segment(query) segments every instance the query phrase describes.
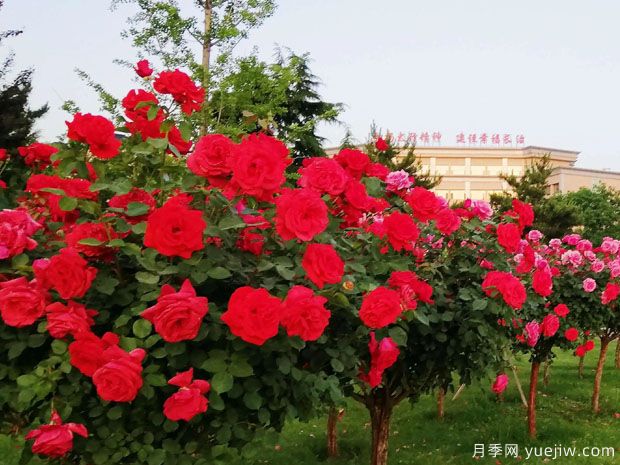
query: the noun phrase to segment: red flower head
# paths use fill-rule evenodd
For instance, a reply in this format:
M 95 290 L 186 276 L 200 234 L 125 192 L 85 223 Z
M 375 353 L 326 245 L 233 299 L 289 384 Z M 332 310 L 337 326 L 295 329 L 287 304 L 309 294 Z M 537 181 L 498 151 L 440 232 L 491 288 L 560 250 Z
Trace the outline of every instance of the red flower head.
M 288 149 L 283 143 L 262 133 L 246 136 L 235 148 L 230 163 L 232 170 L 232 177 L 229 188 L 234 192 L 252 196 L 259 200 L 270 201 L 285 181 L 285 170 L 291 162 Z
M 620 294 L 620 285 L 613 283 L 607 283 L 606 287 L 601 296 L 601 302 L 604 304 L 608 304 L 616 300 Z
M 119 153 L 119 149 L 121 145 L 121 141 L 115 138 L 115 129 L 113 123 L 104 117 L 96 115 L 76 113 L 72 122 L 66 122 L 68 129 L 67 137 L 72 140 L 88 144 L 91 152 L 96 157 L 102 159 L 110 159 L 116 157 Z
M 586 351 L 590 351 L 594 349 L 595 345 L 594 341 L 593 340 L 589 340 L 584 344 Z
M 579 336 L 579 331 L 575 328 L 571 327 L 564 332 L 564 336 L 568 341 L 572 342 L 576 340 Z
M 37 242 L 30 237 L 43 227 L 33 219 L 27 212 L 20 210 L 2 210 L 0 213 L 0 260 L 9 258 L 20 254 L 27 250 L 32 250 L 37 246 Z
M 153 88 L 158 92 L 162 94 L 170 94 L 175 101 L 181 105 L 183 113 L 190 115 L 195 111 L 200 110 L 205 97 L 205 93 L 204 89 L 197 86 L 187 74 L 177 69 L 173 71 L 162 71 L 155 79 L 153 83 Z
M 145 59 L 138 61 L 134 69 L 137 75 L 143 78 L 145 78 L 151 76 L 153 72 L 153 70 L 150 65 L 149 61 Z
M 107 202 L 110 207 L 124 210 L 124 218 L 128 223 L 133 224 L 139 223 L 146 220 L 149 214 L 153 212 L 156 206 L 155 200 L 151 194 L 139 188 L 134 187 L 127 194 L 117 195 L 114 196 Z M 146 206 L 146 213 L 138 215 L 129 215 L 128 210 L 130 206 Z
M 432 298 L 433 288 L 424 281 L 418 278 L 416 274 L 410 271 L 393 271 L 388 280 L 388 285 L 399 291 L 403 303 L 406 308 L 413 310 L 417 308 L 417 300 L 432 304 L 433 302 Z
M 326 193 L 335 196 L 345 192 L 350 176 L 338 162 L 330 158 L 317 157 L 304 160 L 304 165 L 300 170 L 301 177 L 298 181 L 299 186 L 316 190 L 322 195 Z
M 450 235 L 458 230 L 461 224 L 461 220 L 457 213 L 453 210 L 449 208 L 444 208 L 436 215 L 435 220 L 435 226 L 442 234 L 447 236 Z
M 32 324 L 45 313 L 45 309 L 48 299 L 48 295 L 34 281 L 30 282 L 24 277 L 20 277 L 9 281 L 0 282 L 0 315 L 7 326 L 18 327 L 28 326 Z
M 94 385 L 100 398 L 107 401 L 124 402 L 130 402 L 134 400 L 143 383 L 142 376 L 142 361 L 146 355 L 144 349 L 135 349 L 128 353 L 124 351 L 117 346 L 111 346 L 104 351 L 104 356 L 107 361 L 94 372 L 92 379 Z
M 345 148 L 333 157 L 347 172 L 352 177 L 359 180 L 371 163 L 368 155 L 358 150 Z
M 148 114 L 150 109 L 153 105 L 156 106 L 160 103 L 154 93 L 141 89 L 135 89 L 130 91 L 123 99 L 121 103 L 125 111 L 126 116 L 133 121 L 144 119 L 148 120 Z M 152 118 L 150 121 L 158 120 L 160 125 L 164 118 L 163 110 L 159 109 L 155 118 Z
M 486 274 L 482 284 L 482 288 L 487 296 L 494 297 L 499 293 L 507 304 L 516 310 L 521 308 L 526 299 L 526 291 L 521 281 L 508 272 L 495 271 L 491 271 Z
M 285 240 L 298 239 L 304 241 L 309 241 L 325 230 L 329 222 L 327 206 L 316 191 L 309 189 L 284 189 L 279 197 L 275 201 L 276 206 L 275 225 L 277 233 Z
M 564 304 L 559 304 L 555 306 L 554 311 L 558 316 L 563 318 L 567 316 L 570 312 L 568 307 Z
M 35 167 L 42 170 L 51 164 L 51 156 L 59 151 L 57 148 L 47 144 L 46 144 L 36 142 L 28 146 L 22 147 L 18 147 L 18 154 L 24 158 L 25 164 L 30 167 Z
M 193 368 L 179 373 L 168 381 L 168 384 L 181 388 L 164 402 L 164 414 L 169 420 L 174 421 L 184 420 L 189 421 L 196 415 L 206 412 L 208 407 L 208 400 L 204 394 L 208 393 L 210 389 L 210 384 L 204 380 L 193 380 Z
M 108 259 L 116 253 L 116 249 L 112 247 L 107 247 L 106 244 L 112 240 L 120 238 L 119 236 L 110 224 L 104 223 L 85 222 L 71 227 L 65 237 L 67 246 L 76 250 L 84 256 L 103 260 Z M 79 242 L 86 238 L 97 239 L 101 244 L 95 246 L 82 244 Z
M 6 149 L 0 149 L 0 162 L 2 162 L 8 159 L 8 154 Z
M 518 219 L 519 227 L 522 229 L 533 224 L 534 220 L 534 212 L 532 207 L 530 204 L 522 202 L 517 199 L 513 199 L 512 204 L 513 210 L 516 215 Z
M 499 395 L 500 394 L 505 390 L 508 385 L 509 381 L 509 379 L 507 375 L 502 373 L 497 376 L 492 386 L 492 390 L 495 394 Z
M 297 285 L 293 287 L 288 293 L 284 303 L 284 313 L 281 322 L 289 336 L 298 336 L 305 341 L 313 341 L 319 338 L 323 333 L 329 322 L 331 314 L 324 306 L 327 301 L 325 297 L 319 296 L 315 296 L 312 290 L 306 287 Z
M 540 268 L 535 270 L 533 277 L 532 286 L 535 292 L 541 296 L 545 297 L 549 296 L 552 292 L 553 282 L 551 273 L 549 269 L 542 269 Z
M 98 313 L 96 310 L 88 309 L 83 305 L 70 300 L 67 305 L 59 302 L 52 303 L 46 307 L 47 330 L 52 337 L 61 339 L 66 337 L 69 334 L 76 337 L 77 334 L 90 332 L 90 328 L 94 323 L 93 317 Z
M 412 250 L 415 242 L 419 236 L 419 230 L 412 217 L 406 214 L 398 212 L 395 212 L 384 218 L 383 225 L 389 242 L 395 251 L 406 250 Z
M 251 344 L 262 345 L 269 339 L 277 335 L 279 325 L 283 315 L 283 305 L 279 298 L 272 296 L 265 288 L 255 289 L 245 285 L 235 290 L 230 298 L 227 311 L 222 314 L 221 319 L 229 328 L 234 335 Z
M 375 332 L 370 333 L 369 349 L 371 360 L 369 373 L 361 376 L 362 380 L 368 383 L 372 389 L 381 384 L 384 371 L 393 365 L 396 361 L 400 353 L 399 348 L 392 338 L 388 337 L 383 338 L 380 342 L 376 342 Z
M 211 184 L 217 187 L 222 187 L 225 183 L 232 171 L 230 164 L 232 155 L 235 145 L 229 138 L 220 134 L 202 136 L 197 143 L 193 151 L 187 159 L 187 165 L 190 171 L 197 175 L 208 179 Z
M 406 197 L 406 200 L 413 212 L 413 214 L 419 221 L 424 222 L 435 219 L 437 215 L 444 207 L 444 206 L 440 199 L 432 192 L 422 187 L 414 187 Z
M 90 331 L 86 332 L 78 332 L 74 334 L 75 340 L 69 345 L 70 363 L 86 376 L 92 377 L 97 370 L 107 362 L 105 354 L 107 349 L 114 346 L 117 346 L 120 340 L 116 334 L 109 332 L 105 333 L 101 339 Z
M 375 148 L 379 151 L 385 151 L 389 149 L 389 145 L 382 137 L 378 137 L 375 143 Z
M 156 304 L 142 312 L 141 316 L 154 324 L 156 332 L 167 342 L 176 342 L 194 339 L 198 334 L 203 318 L 208 312 L 208 299 L 204 297 L 198 297 L 190 281 L 186 279 L 177 293 L 172 286 L 166 284 L 162 288 Z
M 366 176 L 371 177 L 375 177 L 383 181 L 385 181 L 390 172 L 389 168 L 382 164 L 383 163 L 370 163 L 365 172 Z
M 89 267 L 87 261 L 82 258 L 75 249 L 68 248 L 64 248 L 56 255 L 48 259 L 38 259 L 33 262 L 33 270 L 38 283 L 45 289 L 53 289 L 57 291 L 61 298 L 66 299 L 80 298 L 84 296 L 90 287 L 97 274 L 97 269 L 93 267 Z
M 587 351 L 585 345 L 579 345 L 575 350 L 575 355 L 578 357 L 583 358 L 585 355 Z
M 323 288 L 325 284 L 338 284 L 342 279 L 344 272 L 344 262 L 340 257 L 332 245 L 326 244 L 308 244 L 302 259 L 302 266 L 307 276 L 319 289 Z
M 148 217 L 144 240 L 145 246 L 154 248 L 161 254 L 167 256 L 179 256 L 189 260 L 193 252 L 204 249 L 203 233 L 207 226 L 201 211 L 189 208 L 192 197 L 182 194 L 171 198 L 165 202 L 163 206 L 152 212 Z
M 497 226 L 497 231 L 498 243 L 509 253 L 516 253 L 519 247 L 521 239 L 521 231 L 518 225 L 514 223 L 503 223 Z
M 33 453 L 55 458 L 61 457 L 67 454 L 73 447 L 73 435 L 74 433 L 84 437 L 88 436 L 87 428 L 83 424 L 71 423 L 63 424 L 62 420 L 57 412 L 53 410 L 51 416 L 50 424 L 40 426 L 40 427 L 29 432 L 25 437 L 26 440 L 35 439 L 31 449 Z
M 395 322 L 402 313 L 401 298 L 400 294 L 393 290 L 380 286 L 365 295 L 359 313 L 359 317 L 366 326 L 373 329 L 379 329 Z
M 540 328 L 543 336 L 546 337 L 550 337 L 554 336 L 557 332 L 560 325 L 558 317 L 554 314 L 548 314 L 543 318 L 542 323 Z
M 536 345 L 540 336 L 540 330 L 541 328 L 538 322 L 534 321 L 530 321 L 525 326 L 525 330 L 526 342 L 528 346 L 533 347 Z

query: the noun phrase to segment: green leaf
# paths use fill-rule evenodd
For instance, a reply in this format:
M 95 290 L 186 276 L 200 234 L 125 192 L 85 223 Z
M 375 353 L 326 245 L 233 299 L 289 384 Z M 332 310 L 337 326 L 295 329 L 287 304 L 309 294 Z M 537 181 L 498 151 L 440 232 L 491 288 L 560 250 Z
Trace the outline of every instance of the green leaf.
M 207 275 L 212 278 L 215 279 L 225 279 L 230 277 L 231 275 L 230 271 L 227 269 L 219 266 L 210 269 L 207 271 Z
M 144 215 L 148 213 L 150 208 L 149 206 L 143 203 L 139 202 L 129 202 L 126 209 L 126 215 L 131 217 Z
M 344 369 L 344 365 L 340 360 L 336 359 L 331 359 L 330 365 L 331 363 L 332 369 L 336 372 L 342 372 Z
M 145 379 L 146 383 L 152 386 L 159 387 L 166 386 L 167 382 L 166 378 L 163 374 L 159 373 L 150 373 L 145 376 Z
M 245 222 L 238 216 L 226 216 L 219 222 L 218 227 L 221 230 L 237 229 L 246 227 Z
M 156 149 L 162 150 L 166 149 L 168 146 L 168 139 L 166 138 L 156 138 L 158 139 L 152 138 L 148 138 L 146 142 Z
M 159 276 L 155 274 L 150 273 L 141 271 L 136 273 L 135 276 L 138 281 L 145 284 L 154 285 L 158 283 L 159 281 Z
M 201 364 L 200 368 L 206 371 L 213 373 L 217 373 L 226 371 L 227 369 L 226 353 L 223 351 L 213 350 L 208 353 L 209 357 Z
M 61 210 L 66 211 L 74 211 L 78 204 L 78 200 L 76 198 L 70 197 L 62 197 L 59 202 L 59 206 Z
M 402 328 L 398 326 L 390 328 L 388 332 L 389 336 L 393 339 L 396 344 L 400 346 L 406 346 L 407 342 L 407 332 Z
M 249 392 L 244 395 L 243 400 L 245 406 L 252 410 L 257 410 L 261 407 L 263 402 L 262 397 L 255 390 L 254 392 Z
M 227 392 L 232 388 L 234 380 L 232 375 L 227 372 L 217 372 L 211 380 L 211 386 L 214 391 L 219 394 Z
M 106 416 L 111 420 L 117 420 L 121 418 L 123 414 L 123 406 L 119 405 L 116 405 L 107 411 Z
M 245 358 L 243 358 L 234 352 L 229 370 L 232 375 L 239 378 L 252 376 L 254 372 L 252 367 Z
M 418 311 L 414 311 L 414 314 L 415 318 L 423 324 L 427 326 L 429 326 L 429 318 L 425 315 L 422 313 Z
M 103 242 L 97 239 L 93 238 L 85 238 L 78 241 L 78 244 L 90 246 L 99 246 L 103 244 Z
M 472 309 L 476 311 L 482 310 L 486 308 L 488 303 L 488 299 L 475 299 L 472 304 Z
M 134 335 L 139 338 L 144 338 L 150 335 L 152 330 L 152 324 L 148 320 L 140 318 L 142 319 L 137 320 L 133 323 L 132 330 Z

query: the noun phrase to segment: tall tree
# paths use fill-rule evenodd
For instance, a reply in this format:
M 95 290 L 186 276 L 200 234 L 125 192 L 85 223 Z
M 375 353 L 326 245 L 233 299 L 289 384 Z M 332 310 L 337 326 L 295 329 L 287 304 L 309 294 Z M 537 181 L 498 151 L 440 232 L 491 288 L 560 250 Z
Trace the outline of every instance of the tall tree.
M 576 207 L 580 211 L 581 219 L 581 235 L 596 244 L 600 244 L 605 236 L 614 237 L 620 237 L 620 191 L 612 188 L 603 184 L 598 184 L 590 189 L 586 188 L 582 188 L 575 192 L 571 192 L 564 195 L 564 201 Z
M 47 112 L 49 106 L 45 105 L 37 109 L 31 109 L 28 102 L 32 87 L 32 69 L 20 71 L 13 80 L 9 76 L 14 60 L 14 52 L 9 52 L 0 65 L 0 147 L 13 152 L 18 147 L 33 141 L 36 135 L 33 128 L 37 119 Z M 4 45 L 6 39 L 20 35 L 24 31 L 18 30 L 0 31 L 0 47 Z M 4 1 L 0 0 L 0 9 L 2 9 Z
M 563 201 L 561 196 L 556 195 L 548 196 L 547 187 L 549 178 L 553 171 L 553 167 L 550 161 L 549 155 L 544 155 L 527 166 L 522 176 L 502 174 L 500 177 L 510 186 L 511 191 L 491 195 L 491 202 L 497 211 L 502 212 L 511 209 L 511 202 L 514 197 L 533 205 L 536 218 L 534 226 L 550 238 L 559 237 L 571 231 L 573 227 L 580 224 L 581 218 L 577 207 Z

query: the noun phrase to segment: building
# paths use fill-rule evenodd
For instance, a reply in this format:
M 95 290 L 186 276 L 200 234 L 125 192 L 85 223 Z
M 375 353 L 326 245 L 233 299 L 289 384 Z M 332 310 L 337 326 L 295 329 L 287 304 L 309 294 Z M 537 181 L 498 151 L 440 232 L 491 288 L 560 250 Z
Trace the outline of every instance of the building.
M 415 148 L 415 153 L 424 170 L 442 177 L 441 183 L 433 190 L 451 202 L 468 198 L 488 200 L 491 193 L 502 192 L 510 187 L 500 178 L 501 174 L 523 175 L 526 167 L 539 158 L 547 154 L 554 169 L 549 179 L 549 193 L 562 193 L 577 190 L 582 187 L 590 188 L 601 182 L 613 188 L 620 189 L 620 172 L 579 168 L 575 167 L 579 152 L 534 146 L 516 147 L 508 147 L 468 146 L 462 145 L 453 147 L 433 146 L 419 146 Z M 335 150 L 327 150 L 328 154 L 335 153 Z

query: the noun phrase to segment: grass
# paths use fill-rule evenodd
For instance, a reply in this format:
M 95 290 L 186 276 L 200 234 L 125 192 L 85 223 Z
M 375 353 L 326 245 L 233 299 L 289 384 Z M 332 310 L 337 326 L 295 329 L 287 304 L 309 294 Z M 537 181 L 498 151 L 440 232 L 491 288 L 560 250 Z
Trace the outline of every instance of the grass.
M 436 401 L 430 396 L 425 396 L 414 406 L 404 402 L 396 408 L 392 424 L 389 459 L 390 464 L 422 464 L 426 465 L 471 464 L 555 463 L 559 465 L 605 465 L 620 464 L 620 419 L 613 415 L 620 412 L 620 370 L 613 367 L 613 349 L 609 351 L 601 392 L 601 414 L 595 416 L 589 408 L 597 351 L 587 354 L 584 379 L 577 379 L 577 358 L 567 353 L 560 354 L 552 366 L 549 387 L 539 386 L 538 403 L 538 440 L 530 441 L 525 430 L 526 411 L 522 406 L 512 377 L 503 402 L 499 404 L 490 392 L 489 385 L 467 387 L 456 401 L 451 401 L 452 395 L 446 396 L 444 421 L 439 421 L 436 416 Z M 254 459 L 246 459 L 237 465 L 307 465 L 321 463 L 328 465 L 362 465 L 368 463 L 370 432 L 366 410 L 352 402 L 347 408 L 339 427 L 340 458 L 325 460 L 325 417 L 309 423 L 290 422 L 277 440 L 264 440 L 253 446 Z M 575 446 L 579 454 L 584 447 L 615 447 L 615 457 L 580 457 L 551 459 L 535 458 L 526 459 L 525 447 L 553 447 L 557 445 Z M 498 456 L 473 459 L 474 444 L 518 444 L 520 459 Z M 15 465 L 19 459 L 21 443 L 5 436 L 0 436 L 0 465 Z M 529 377 L 529 366 L 523 358 L 519 363 L 520 377 L 526 391 Z

